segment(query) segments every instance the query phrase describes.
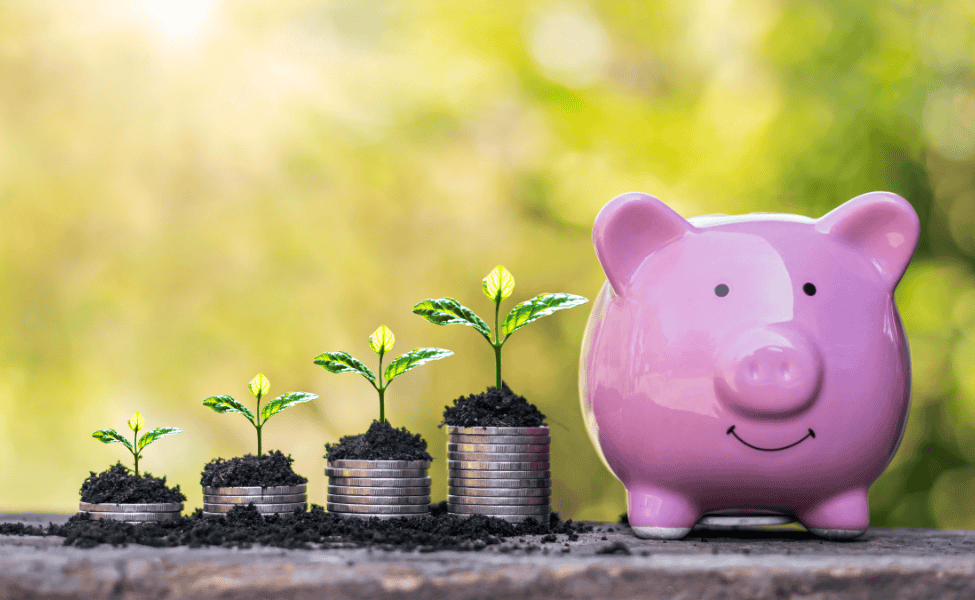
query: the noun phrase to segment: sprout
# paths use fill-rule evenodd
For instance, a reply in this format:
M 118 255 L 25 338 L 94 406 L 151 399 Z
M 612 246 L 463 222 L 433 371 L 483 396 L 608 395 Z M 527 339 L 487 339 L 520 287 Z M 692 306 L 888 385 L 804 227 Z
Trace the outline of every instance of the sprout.
M 509 297 L 513 291 L 515 284 L 514 278 L 506 268 L 499 265 L 482 280 L 482 291 L 495 304 L 494 339 L 491 339 L 491 330 L 484 320 L 452 298 L 428 299 L 414 305 L 413 312 L 438 325 L 459 324 L 471 326 L 484 336 L 495 352 L 496 364 L 496 387 L 500 390 L 502 386 L 501 353 L 502 348 L 511 334 L 529 323 L 558 310 L 574 307 L 589 302 L 584 297 L 563 293 L 554 294 L 544 293 L 517 305 L 509 312 L 503 322 L 499 324 L 499 313 L 501 301 Z
M 139 478 L 139 460 L 142 455 L 142 450 L 151 443 L 163 437 L 181 432 L 180 428 L 165 427 L 155 429 L 144 434 L 139 439 L 138 432 L 145 427 L 145 421 L 140 412 L 135 412 L 128 422 L 128 426 L 133 432 L 133 438 L 131 442 L 113 429 L 99 430 L 93 432 L 92 436 L 105 444 L 114 443 L 119 443 L 124 445 L 132 454 L 134 458 L 134 477 Z
M 387 366 L 384 374 L 382 365 L 384 355 L 391 350 L 395 342 L 395 337 L 388 327 L 382 325 L 369 337 L 369 345 L 374 352 L 379 355 L 379 364 L 378 379 L 369 368 L 346 352 L 328 352 L 321 354 L 314 359 L 314 363 L 333 373 L 355 372 L 360 374 L 368 380 L 379 393 L 379 423 L 385 423 L 384 406 L 384 392 L 394 378 L 424 363 L 450 356 L 454 352 L 438 348 L 418 348 L 396 358 Z M 386 383 L 382 381 L 385 373 Z
M 242 413 L 256 429 L 257 437 L 257 457 L 262 456 L 262 428 L 270 417 L 291 406 L 319 398 L 316 394 L 301 392 L 293 392 L 280 396 L 269 402 L 261 409 L 261 398 L 269 392 L 270 386 L 269 380 L 262 374 L 258 374 L 248 383 L 248 387 L 253 396 L 257 399 L 257 409 L 254 413 L 230 396 L 212 396 L 204 400 L 203 404 L 219 413 Z

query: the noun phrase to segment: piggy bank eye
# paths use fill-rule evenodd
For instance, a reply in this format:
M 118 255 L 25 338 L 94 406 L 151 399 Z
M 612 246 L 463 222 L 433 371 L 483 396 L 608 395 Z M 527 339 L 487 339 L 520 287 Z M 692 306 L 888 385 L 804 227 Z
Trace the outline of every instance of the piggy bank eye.
M 715 291 L 716 296 L 722 297 L 726 296 L 729 292 L 729 287 L 725 284 L 720 284 L 716 286 Z
M 803 291 L 809 296 L 813 296 L 816 292 L 816 288 L 814 284 L 806 282 L 803 287 Z

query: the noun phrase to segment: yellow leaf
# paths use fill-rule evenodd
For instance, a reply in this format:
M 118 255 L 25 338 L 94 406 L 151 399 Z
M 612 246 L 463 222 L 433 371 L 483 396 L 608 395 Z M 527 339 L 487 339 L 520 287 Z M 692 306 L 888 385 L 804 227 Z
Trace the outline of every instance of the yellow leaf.
M 482 280 L 482 289 L 487 297 L 495 302 L 499 302 L 512 294 L 515 285 L 515 281 L 512 275 L 505 267 L 499 265 Z
M 128 422 L 130 429 L 134 431 L 143 429 L 145 425 L 144 419 L 140 412 L 135 412 Z
M 248 384 L 249 390 L 255 397 L 259 399 L 269 392 L 270 386 L 269 380 L 262 374 L 257 374 Z
M 391 330 L 386 325 L 381 325 L 370 337 L 369 344 L 373 351 L 378 354 L 384 354 L 392 349 L 395 342 L 395 337 Z

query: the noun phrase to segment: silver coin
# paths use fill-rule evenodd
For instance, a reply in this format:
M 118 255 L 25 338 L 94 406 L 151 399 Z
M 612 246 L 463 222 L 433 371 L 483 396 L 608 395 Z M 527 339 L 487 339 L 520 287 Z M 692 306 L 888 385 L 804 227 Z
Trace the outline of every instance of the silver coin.
M 551 494 L 551 488 L 518 488 L 506 487 L 494 488 L 462 487 L 448 486 L 448 495 L 489 498 L 490 497 L 549 497 Z
M 274 495 L 260 496 L 239 496 L 211 495 L 205 494 L 203 497 L 204 502 L 208 503 L 225 504 L 247 504 L 251 503 L 260 504 L 286 503 L 303 502 L 307 502 L 307 494 Z
M 461 452 L 448 452 L 448 465 L 452 462 L 482 461 L 492 463 L 500 462 L 511 463 L 526 463 L 541 462 L 548 465 L 550 460 L 550 456 L 548 452 L 540 453 L 486 453 Z
M 419 487 L 430 486 L 431 480 L 430 476 L 424 477 L 402 478 L 355 478 L 330 476 L 328 480 L 328 485 L 341 486 L 372 487 Z
M 330 477 L 363 477 L 386 478 L 398 478 L 423 477 L 427 475 L 427 469 L 353 469 L 325 468 L 325 474 Z
M 447 431 L 450 434 L 488 436 L 504 435 L 502 436 L 549 436 L 549 427 L 545 426 L 539 427 L 467 427 L 447 426 Z
M 213 512 L 203 511 L 202 513 L 204 518 L 214 518 L 227 517 L 227 513 L 221 512 Z M 287 512 L 282 512 L 276 513 L 272 512 L 268 513 L 260 513 L 262 516 L 267 517 L 272 515 L 283 516 L 291 516 L 293 513 L 293 511 L 289 511 Z
M 490 471 L 548 471 L 550 468 L 550 462 L 546 461 L 522 462 L 500 462 L 448 460 L 447 463 L 449 469 Z
M 551 488 L 551 478 L 498 479 L 459 478 L 452 475 L 448 480 L 449 486 L 456 488 L 470 487 L 471 488 L 488 488 L 492 489 L 517 488 Z
M 366 496 L 429 496 L 431 490 L 430 486 L 409 487 L 371 487 L 349 486 L 338 486 L 330 485 L 326 487 L 329 494 Z
M 92 503 L 80 502 L 80 510 L 84 512 L 116 512 L 120 513 L 157 512 L 170 512 L 181 513 L 183 509 L 183 503 L 119 503 L 115 504 L 111 503 Z
M 484 444 L 447 442 L 447 451 L 453 453 L 459 452 L 478 453 L 490 453 L 494 454 L 505 453 L 517 453 L 521 454 L 532 453 L 543 453 L 548 454 L 551 447 L 547 444 Z
M 368 469 L 427 469 L 430 465 L 430 461 L 422 460 L 365 460 L 339 459 L 326 462 L 328 467 L 337 468 Z
M 327 502 L 326 507 L 328 512 L 366 514 L 424 514 L 429 512 L 429 505 L 374 505 L 350 504 Z
M 358 513 L 337 512 L 333 511 L 328 513 L 342 518 L 353 518 L 366 519 L 375 518 L 383 520 L 402 518 L 420 518 L 429 515 L 429 513 L 403 514 L 380 514 Z
M 486 444 L 547 445 L 551 444 L 551 436 L 506 436 L 498 435 L 494 436 L 476 435 L 448 434 L 448 443 L 453 443 Z
M 97 512 L 79 511 L 79 513 L 88 514 L 92 520 L 104 520 L 137 521 L 142 522 L 151 521 L 164 521 L 174 519 L 180 516 L 179 513 L 171 512 Z
M 254 504 L 254 508 L 260 513 L 281 513 L 283 512 L 290 513 L 296 510 L 306 510 L 306 503 L 280 503 L 276 504 Z M 236 504 L 213 504 L 204 502 L 203 506 L 203 510 L 207 512 L 222 513 L 230 512 L 234 508 L 242 505 Z
M 343 504 L 387 505 L 430 505 L 430 495 L 418 496 L 363 496 L 347 495 L 329 494 L 327 498 L 329 502 Z
M 516 506 L 494 505 L 469 505 L 452 503 L 448 503 L 448 512 L 455 514 L 505 515 L 531 515 L 543 516 L 547 517 L 551 511 L 549 505 L 533 506 Z
M 547 470 L 541 471 L 517 471 L 513 470 L 509 471 L 499 470 L 495 471 L 487 470 L 477 470 L 449 468 L 448 471 L 450 477 L 455 478 L 486 479 L 517 479 L 540 478 L 550 478 L 551 472 Z
M 699 520 L 697 524 L 698 527 L 719 530 L 730 530 L 747 529 L 751 527 L 789 524 L 797 521 L 794 517 L 787 515 L 763 514 L 757 514 L 753 515 L 706 515 Z
M 307 492 L 307 484 L 298 484 L 300 485 L 288 486 L 252 487 L 215 487 L 203 486 L 203 493 L 214 495 L 235 495 L 239 496 L 252 495 L 298 494 Z
M 448 503 L 454 504 L 471 505 L 497 505 L 520 506 L 549 506 L 550 502 L 550 497 L 486 497 L 468 496 L 448 494 Z

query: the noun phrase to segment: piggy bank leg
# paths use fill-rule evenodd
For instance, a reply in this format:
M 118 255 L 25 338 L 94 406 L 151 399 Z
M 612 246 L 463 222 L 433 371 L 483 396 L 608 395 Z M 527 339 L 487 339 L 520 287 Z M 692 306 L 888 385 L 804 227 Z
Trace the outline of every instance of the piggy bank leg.
M 803 525 L 813 534 L 824 538 L 838 540 L 855 538 L 863 534 L 867 529 L 869 522 L 869 509 L 866 489 L 858 489 L 846 491 L 828 498 L 815 505 L 800 510 L 797 516 Z
M 640 485 L 627 486 L 629 524 L 637 537 L 653 539 L 680 539 L 688 534 L 701 516 L 701 512 L 689 498 L 676 492 Z

